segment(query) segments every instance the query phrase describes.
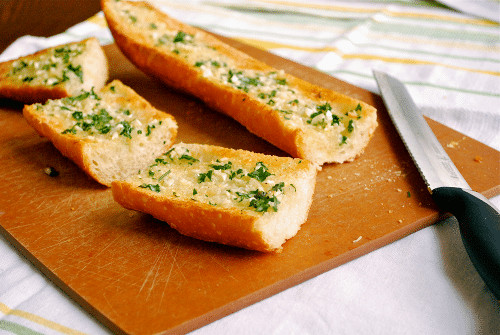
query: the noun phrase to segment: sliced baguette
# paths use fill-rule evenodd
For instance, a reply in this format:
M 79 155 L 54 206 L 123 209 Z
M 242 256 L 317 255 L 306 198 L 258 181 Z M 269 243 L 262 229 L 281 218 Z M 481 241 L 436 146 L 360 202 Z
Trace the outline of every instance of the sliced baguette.
M 0 97 L 8 98 L 27 103 L 44 102 L 49 99 L 57 99 L 77 94 L 82 90 L 89 90 L 93 87 L 97 90 L 104 86 L 108 78 L 108 68 L 107 59 L 97 39 L 90 38 L 85 40 L 42 50 L 36 53 L 5 62 L 0 63 Z
M 280 252 L 284 242 L 295 235 L 307 218 L 313 195 L 317 170 L 317 166 L 305 160 L 265 155 L 242 150 L 231 149 L 208 145 L 179 143 L 153 161 L 149 167 L 123 181 L 112 182 L 112 191 L 114 199 L 126 208 L 144 212 L 166 222 L 182 234 L 200 239 L 254 250 Z
M 201 99 L 208 105 L 238 121 L 250 131 L 287 152 L 294 157 L 305 158 L 317 164 L 350 161 L 362 153 L 377 126 L 376 109 L 366 103 L 309 83 L 273 68 L 231 47 L 208 33 L 180 22 L 144 2 L 102 0 L 102 8 L 116 43 L 125 55 L 141 70 L 180 90 L 185 91 Z
M 24 105 L 23 114 L 27 122 L 42 136 L 47 137 L 62 154 L 72 160 L 83 170 L 101 184 L 108 186 L 116 179 L 122 179 L 148 165 L 150 160 L 159 155 L 174 143 L 177 133 L 177 125 L 173 117 L 152 107 L 149 103 L 130 88 L 115 79 L 96 94 L 93 89 L 89 91 L 83 91 L 78 95 L 56 100 L 49 100 L 43 104 Z

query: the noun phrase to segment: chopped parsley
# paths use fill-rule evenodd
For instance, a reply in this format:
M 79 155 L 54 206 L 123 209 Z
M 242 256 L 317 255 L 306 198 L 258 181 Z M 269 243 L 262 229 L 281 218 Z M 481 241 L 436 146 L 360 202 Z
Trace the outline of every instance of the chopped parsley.
M 168 171 L 164 173 L 164 174 L 159 177 L 161 178 L 158 178 L 158 182 L 160 182 L 162 180 L 171 173 L 171 170 L 168 170 Z
M 332 120 L 331 125 L 333 126 L 335 124 L 339 125 L 340 123 L 340 118 L 336 115 L 332 115 Z
M 346 144 L 347 140 L 347 137 L 344 135 L 342 135 L 342 139 L 339 145 L 343 145 Z
M 195 162 L 198 162 L 199 160 L 187 154 L 184 154 L 179 157 L 179 160 L 187 160 L 189 165 L 191 165 Z
M 287 120 L 291 119 L 290 115 L 294 113 L 293 112 L 289 110 L 278 110 L 279 112 L 284 114 L 283 118 Z
M 154 130 L 155 126 L 156 125 L 147 125 L 146 134 L 146 136 L 149 136 L 151 133 L 153 128 Z
M 327 102 L 326 103 L 322 105 L 318 105 L 316 108 L 317 111 L 322 113 L 326 113 L 327 111 L 331 111 L 332 109 L 331 105 Z
M 82 54 L 81 46 L 83 45 L 79 44 L 76 47 L 66 46 L 61 47 L 54 50 L 54 56 L 57 58 L 61 58 L 65 64 L 69 63 L 70 58 Z
M 21 60 L 19 65 L 13 68 L 11 72 L 13 74 L 14 74 L 22 70 L 28 66 L 28 63 L 23 60 Z
M 130 21 L 134 24 L 137 22 L 137 17 L 131 14 L 130 13 L 128 10 L 124 10 L 124 13 L 127 14 L 128 17 Z
M 160 193 L 160 186 L 157 184 L 143 184 L 138 186 L 141 188 L 143 188 L 148 189 L 155 192 Z
M 132 113 L 127 109 L 119 109 L 115 111 L 109 111 L 104 108 L 100 104 L 101 97 L 94 92 L 93 87 L 90 91 L 85 91 L 78 95 L 61 99 L 62 105 L 60 106 L 61 110 L 66 111 L 73 122 L 72 126 L 62 131 L 62 134 L 76 134 L 80 131 L 88 132 L 90 135 L 97 134 L 107 134 L 116 128 L 117 135 L 131 139 L 133 133 L 141 134 L 142 130 L 135 130 L 132 126 L 130 121 L 125 120 L 119 121 L 114 118 L 114 115 L 122 114 L 128 116 Z M 76 103 L 88 99 L 92 99 L 93 107 L 89 107 L 89 111 L 85 112 L 78 110 L 78 104 Z M 146 130 L 151 132 L 151 126 Z
M 72 115 L 73 119 L 78 120 L 78 121 L 83 120 L 83 112 L 79 111 L 76 111 L 72 113 Z
M 67 67 L 67 69 L 75 74 L 79 79 L 82 84 L 83 82 L 83 73 L 81 67 L 81 65 L 76 66 L 76 67 L 71 64 L 70 63 Z
M 241 169 L 239 169 L 235 171 L 231 170 L 229 175 L 229 179 L 231 180 L 238 176 L 243 174 L 243 169 L 239 168 Z
M 130 124 L 130 123 L 126 121 L 122 121 L 117 124 L 121 124 L 123 127 L 122 132 L 121 130 L 120 135 L 131 139 L 131 133 L 133 129 Z
M 101 98 L 94 92 L 94 88 L 92 86 L 91 91 L 85 91 L 80 94 L 76 96 L 67 97 L 62 99 L 63 104 L 68 104 L 73 105 L 75 102 L 82 101 L 90 97 L 94 99 L 95 100 L 101 100 Z
M 309 118 L 306 122 L 314 126 L 320 126 L 325 129 L 329 121 L 331 126 L 336 125 L 334 124 L 340 125 L 340 118 L 336 115 L 332 114 L 332 106 L 327 102 L 323 104 L 316 106 L 316 112 L 312 113 Z M 331 122 L 327 119 L 331 118 Z
M 247 174 L 250 177 L 262 182 L 268 177 L 271 175 L 272 175 L 268 170 L 268 169 L 262 162 L 258 162 L 255 167 L 253 171 Z
M 248 93 L 251 86 L 257 87 L 255 86 L 262 86 L 263 84 L 258 76 L 254 77 L 255 78 L 249 77 L 244 75 L 242 71 L 237 71 L 229 70 L 227 76 L 227 82 L 237 86 L 235 87 Z
M 260 190 L 254 190 L 247 193 L 240 192 L 236 192 L 236 195 L 240 198 L 235 198 L 235 200 L 242 201 L 245 199 L 250 199 L 249 207 L 254 208 L 258 212 L 267 212 L 271 208 L 275 213 L 278 209 L 278 204 L 280 203 L 275 195 L 270 192 L 270 194 Z
M 353 122 L 354 122 L 352 119 L 350 120 L 349 121 L 347 129 L 347 130 L 350 134 L 354 129 Z
M 228 163 L 220 165 L 212 164 L 209 166 L 215 170 L 227 170 L 231 169 L 232 165 L 232 162 L 229 161 Z
M 194 36 L 190 34 L 188 34 L 182 31 L 178 31 L 176 35 L 173 40 L 174 43 L 185 43 L 190 41 Z
M 280 182 L 280 183 L 274 185 L 271 189 L 273 191 L 280 191 L 282 192 L 285 185 L 284 182 Z
M 279 79 L 279 78 L 275 80 L 278 85 L 286 85 L 287 83 L 286 79 L 285 78 L 281 79 Z
M 362 107 L 358 102 L 358 104 L 355 109 L 354 111 L 356 112 L 358 116 L 357 117 L 359 120 L 362 117 L 360 113 L 362 112 Z
M 208 179 L 210 181 L 212 180 L 213 170 L 209 170 L 208 172 L 204 173 L 200 173 L 198 176 L 198 183 L 200 183 L 204 182 Z

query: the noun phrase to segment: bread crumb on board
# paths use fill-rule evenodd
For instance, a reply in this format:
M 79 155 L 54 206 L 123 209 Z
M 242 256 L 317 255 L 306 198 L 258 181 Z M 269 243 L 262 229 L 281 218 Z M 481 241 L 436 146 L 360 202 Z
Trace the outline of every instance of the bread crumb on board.
M 362 236 L 360 236 L 355 240 L 353 240 L 353 243 L 355 243 L 359 242 L 362 238 Z
M 54 168 L 49 166 L 49 167 L 44 168 L 44 170 L 43 170 L 45 174 L 51 177 L 57 177 L 59 175 L 59 171 L 58 171 Z
M 457 140 L 450 141 L 450 142 L 446 144 L 446 147 L 451 148 L 458 148 L 460 143 L 461 142 L 465 140 L 466 138 L 467 137 L 462 137 L 461 139 L 457 141 Z
M 483 157 L 478 155 L 477 154 L 474 158 L 474 161 L 478 163 L 482 163 L 483 159 Z

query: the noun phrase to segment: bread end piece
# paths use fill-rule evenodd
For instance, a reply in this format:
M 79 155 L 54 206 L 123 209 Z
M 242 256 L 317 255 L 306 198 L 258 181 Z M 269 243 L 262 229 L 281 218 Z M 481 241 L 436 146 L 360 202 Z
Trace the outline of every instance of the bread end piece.
M 84 40 L 48 48 L 26 56 L 0 63 L 0 96 L 26 103 L 44 102 L 49 99 L 57 99 L 77 94 L 82 90 L 89 90 L 93 87 L 97 91 L 105 85 L 108 78 L 108 63 L 105 54 L 96 38 L 89 38 Z
M 113 180 L 122 179 L 144 167 L 153 158 L 168 148 L 174 143 L 177 133 L 177 124 L 172 116 L 156 109 L 134 91 L 116 79 L 98 92 L 90 91 L 82 91 L 81 95 L 55 100 L 50 100 L 43 104 L 26 105 L 23 110 L 23 114 L 27 122 L 42 136 L 47 137 L 62 154 L 76 163 L 80 168 L 97 181 L 103 185 L 110 186 Z
M 113 198 L 124 207 L 150 214 L 156 218 L 166 222 L 182 234 L 202 240 L 266 252 L 281 252 L 286 241 L 296 235 L 302 224 L 306 221 L 313 197 L 317 170 L 317 166 L 305 160 L 259 154 L 247 151 L 230 149 L 207 145 L 179 143 L 173 146 L 173 150 L 186 149 L 190 156 L 199 160 L 191 165 L 175 158 L 182 157 L 177 155 L 161 168 L 157 165 L 137 176 L 132 176 L 124 181 L 116 181 L 112 183 Z M 271 175 L 261 183 L 250 177 L 261 162 Z M 264 210 L 254 199 L 266 199 L 278 200 L 268 203 L 269 207 Z M 212 169 L 211 180 L 200 181 L 200 177 Z M 218 166 L 231 167 L 224 170 L 213 168 Z M 153 174 L 160 178 L 148 178 Z M 261 193 L 257 196 L 255 190 L 259 189 Z

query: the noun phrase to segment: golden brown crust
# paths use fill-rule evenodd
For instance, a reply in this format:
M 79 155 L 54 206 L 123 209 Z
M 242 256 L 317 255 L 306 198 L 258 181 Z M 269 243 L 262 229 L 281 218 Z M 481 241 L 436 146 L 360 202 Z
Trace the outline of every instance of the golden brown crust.
M 23 109 L 23 115 L 26 120 L 37 132 L 41 136 L 45 137 L 50 140 L 53 144 L 62 154 L 64 156 L 70 159 L 83 170 L 89 173 L 89 170 L 85 163 L 83 152 L 85 142 L 75 136 L 68 134 L 63 134 L 56 128 L 40 119 L 37 114 L 35 105 L 25 105 Z
M 199 70 L 174 53 L 151 44 L 140 35 L 129 28 L 128 24 L 116 16 L 108 0 L 102 0 L 102 7 L 110 29 L 118 46 L 127 57 L 142 71 L 161 80 L 171 86 L 191 94 L 200 98 L 208 105 L 238 121 L 253 133 L 265 139 L 295 157 L 307 158 L 320 164 L 354 159 L 363 150 L 377 125 L 374 107 L 349 97 L 309 83 L 285 73 L 286 80 L 300 90 L 311 99 L 318 102 L 325 101 L 333 102 L 351 110 L 359 103 L 363 108 L 363 113 L 370 116 L 370 125 L 366 128 L 367 138 L 358 142 L 364 147 L 354 148 L 352 154 L 342 154 L 337 161 L 335 157 L 314 157 L 315 151 L 323 149 L 317 140 L 311 140 L 310 135 L 302 128 L 292 127 L 283 121 L 283 117 L 280 112 L 263 102 L 240 90 L 218 82 L 204 78 Z M 203 31 L 182 23 L 155 9 L 151 5 L 141 2 L 135 2 L 133 6 L 143 6 L 156 11 L 154 15 L 173 29 L 196 35 L 198 39 L 214 47 L 218 52 L 231 58 L 239 68 L 271 72 L 275 69 L 235 49 L 219 40 L 215 37 Z
M 217 208 L 205 203 L 193 202 L 188 202 L 160 196 L 143 189 L 135 187 L 125 182 L 116 181 L 112 183 L 113 198 L 125 208 L 152 214 L 156 218 L 166 222 L 172 227 L 184 235 L 207 241 L 220 243 L 260 251 L 277 251 L 264 241 L 261 232 L 254 230 L 254 223 L 260 217 L 247 214 L 235 209 Z

